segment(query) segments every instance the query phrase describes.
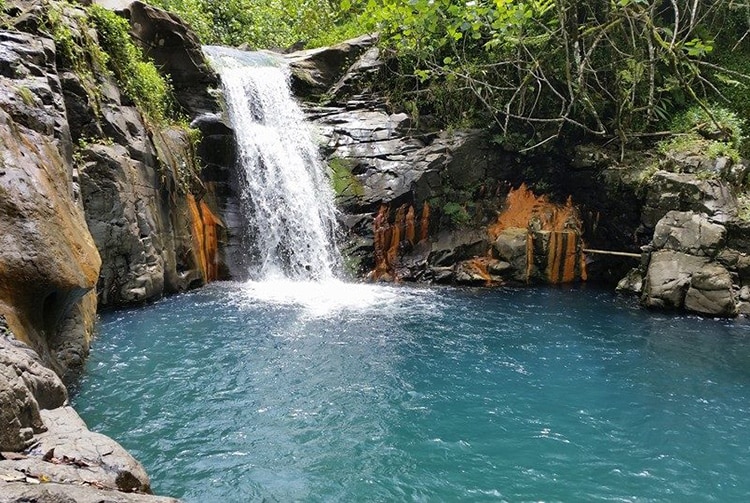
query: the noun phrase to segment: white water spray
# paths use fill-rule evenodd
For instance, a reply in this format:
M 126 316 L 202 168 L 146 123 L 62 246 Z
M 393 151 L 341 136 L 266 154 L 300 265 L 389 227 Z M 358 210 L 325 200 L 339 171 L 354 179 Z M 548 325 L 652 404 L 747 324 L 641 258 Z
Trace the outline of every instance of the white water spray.
M 333 192 L 301 109 L 291 95 L 288 69 L 280 61 L 264 53 L 253 53 L 209 45 L 204 51 L 221 77 L 229 114 L 236 136 L 241 189 L 241 204 L 249 225 L 248 249 L 249 275 L 254 280 L 280 279 L 326 281 L 334 279 L 340 266 L 340 255 L 334 243 L 336 215 Z

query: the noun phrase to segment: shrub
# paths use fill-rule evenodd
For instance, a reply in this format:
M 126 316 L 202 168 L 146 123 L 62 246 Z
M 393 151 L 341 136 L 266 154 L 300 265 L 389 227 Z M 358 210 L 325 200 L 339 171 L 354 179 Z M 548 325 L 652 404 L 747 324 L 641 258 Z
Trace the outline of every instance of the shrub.
M 101 46 L 108 55 L 108 66 L 128 97 L 132 100 L 145 116 L 159 124 L 173 114 L 172 84 L 160 73 L 152 61 L 146 59 L 141 49 L 132 42 L 129 32 L 129 22 L 113 12 L 98 5 L 92 5 L 89 10 L 89 15 L 97 30 Z

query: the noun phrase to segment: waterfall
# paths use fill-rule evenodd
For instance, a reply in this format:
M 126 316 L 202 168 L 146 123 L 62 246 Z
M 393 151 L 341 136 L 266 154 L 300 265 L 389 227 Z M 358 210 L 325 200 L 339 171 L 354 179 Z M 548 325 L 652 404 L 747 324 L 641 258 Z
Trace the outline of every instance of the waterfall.
M 236 135 L 241 207 L 248 223 L 246 251 L 250 278 L 256 280 L 280 279 L 326 281 L 335 277 L 340 265 L 340 256 L 334 242 L 336 215 L 333 191 L 303 113 L 291 94 L 288 68 L 279 60 L 265 53 L 255 53 L 207 45 L 203 50 L 220 75 L 230 119 Z

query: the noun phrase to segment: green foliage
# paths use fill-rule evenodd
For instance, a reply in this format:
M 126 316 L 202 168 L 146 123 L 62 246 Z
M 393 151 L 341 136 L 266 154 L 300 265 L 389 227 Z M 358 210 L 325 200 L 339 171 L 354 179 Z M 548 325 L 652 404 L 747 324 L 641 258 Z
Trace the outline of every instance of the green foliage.
M 342 13 L 336 0 L 228 0 L 219 2 L 210 0 L 151 0 L 153 4 L 178 14 L 190 24 L 204 43 L 235 46 L 246 44 L 253 48 L 284 48 L 300 43 L 310 46 L 335 42 L 340 37 L 345 38 L 360 32 L 352 25 L 346 23 L 346 15 Z
M 28 87 L 24 86 L 19 86 L 17 89 L 17 93 L 25 105 L 30 107 L 35 106 L 35 102 L 34 95 Z
M 459 227 L 464 226 L 469 223 L 470 219 L 471 219 L 469 214 L 464 206 L 455 202 L 447 202 L 442 208 L 442 212 L 449 220 L 454 227 Z
M 89 9 L 89 15 L 96 28 L 101 46 L 109 56 L 108 65 L 126 94 L 139 108 L 145 116 L 158 123 L 168 118 L 173 112 L 172 88 L 168 80 L 160 74 L 154 63 L 146 59 L 139 47 L 134 44 L 129 35 L 129 22 L 113 12 L 98 5 L 92 5 Z
M 740 147 L 744 137 L 745 121 L 741 120 L 736 113 L 726 108 L 715 106 L 694 106 L 675 116 L 670 125 L 670 130 L 675 133 L 696 133 L 708 139 L 719 140 L 736 149 Z
M 335 158 L 330 160 L 329 165 L 331 172 L 331 181 L 334 191 L 337 196 L 362 196 L 365 191 L 361 183 L 352 173 L 350 163 L 343 159 Z
M 704 108 L 708 102 L 725 98 L 721 91 L 731 85 L 750 83 L 750 50 L 744 36 L 748 26 L 748 6 L 731 0 L 713 2 L 637 0 L 577 2 L 573 0 L 416 0 L 363 0 L 344 3 L 372 31 L 380 31 L 384 46 L 399 57 L 388 67 L 392 72 L 382 83 L 396 107 L 404 108 L 407 103 L 416 103 L 422 115 L 434 115 L 442 124 L 469 122 L 479 126 L 491 124 L 506 138 L 516 132 L 527 138 L 525 150 L 562 136 L 573 134 L 619 139 L 623 145 L 631 134 L 655 130 L 679 111 L 696 104 Z M 724 67 L 721 56 L 734 51 L 744 66 Z
M 91 32 L 91 26 L 85 13 L 64 1 L 47 3 L 42 25 L 51 35 L 55 43 L 59 64 L 74 71 L 83 82 L 91 104 L 95 111 L 99 111 L 101 95 L 96 76 L 105 71 L 109 60 L 108 56 L 101 48 Z
M 704 107 L 692 107 L 676 116 L 670 124 L 670 129 L 676 136 L 659 143 L 658 148 L 661 153 L 666 154 L 670 152 L 684 151 L 704 155 L 712 159 L 727 157 L 735 163 L 739 162 L 741 158 L 740 150 L 743 146 L 745 138 L 743 134 L 745 127 L 745 122 L 738 117 L 736 113 L 722 107 L 712 106 Z

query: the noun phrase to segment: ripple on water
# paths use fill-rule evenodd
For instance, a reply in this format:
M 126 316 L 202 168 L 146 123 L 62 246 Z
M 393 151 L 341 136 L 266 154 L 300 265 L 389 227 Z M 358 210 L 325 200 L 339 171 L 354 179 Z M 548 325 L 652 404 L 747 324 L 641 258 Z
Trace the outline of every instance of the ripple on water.
M 750 332 L 746 323 L 651 315 L 605 293 L 588 290 L 478 290 L 383 287 L 332 282 L 324 285 L 279 283 L 221 283 L 144 308 L 102 315 L 100 333 L 74 403 L 92 427 L 115 437 L 143 461 L 152 476 L 154 489 L 192 501 L 550 501 L 742 501 L 750 491 L 750 413 Z

